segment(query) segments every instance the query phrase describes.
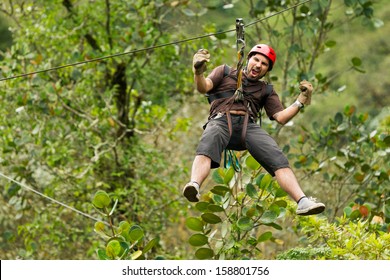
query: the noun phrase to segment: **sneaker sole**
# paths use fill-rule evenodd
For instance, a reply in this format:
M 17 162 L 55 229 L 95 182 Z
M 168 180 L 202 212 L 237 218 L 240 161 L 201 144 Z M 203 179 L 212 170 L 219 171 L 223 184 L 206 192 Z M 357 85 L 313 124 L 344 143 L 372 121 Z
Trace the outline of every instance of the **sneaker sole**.
M 198 196 L 198 192 L 195 187 L 189 186 L 184 189 L 183 194 L 190 202 L 199 202 Z
M 314 206 L 308 209 L 300 210 L 298 210 L 296 211 L 297 215 L 303 216 L 314 215 L 322 213 L 325 209 L 325 206 L 323 205 L 317 205 L 319 206 Z

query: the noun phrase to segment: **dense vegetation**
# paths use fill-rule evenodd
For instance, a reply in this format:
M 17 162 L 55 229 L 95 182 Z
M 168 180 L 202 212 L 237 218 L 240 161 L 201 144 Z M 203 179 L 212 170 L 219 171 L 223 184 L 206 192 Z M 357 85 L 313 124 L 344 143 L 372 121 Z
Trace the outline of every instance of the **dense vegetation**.
M 390 11 L 386 1 L 347 0 L 279 1 L 199 1 L 35 0 L 13 0 L 0 3 L 0 80 L 0 187 L 0 252 L 3 259 L 156 259 L 390 259 L 390 253 L 390 118 L 387 74 L 389 66 L 390 43 L 386 41 Z M 206 182 L 201 202 L 191 206 L 181 195 L 181 189 L 188 179 L 195 148 L 208 112 L 207 102 L 194 90 L 191 63 L 193 53 L 200 48 L 209 48 L 212 58 L 209 69 L 222 63 L 236 64 L 234 22 L 239 17 L 250 24 L 245 29 L 247 47 L 260 42 L 271 44 L 277 52 L 277 63 L 267 79 L 271 81 L 286 107 L 295 100 L 299 81 L 305 78 L 313 83 L 315 90 L 311 105 L 284 128 L 263 118 L 263 125 L 278 141 L 286 153 L 306 193 L 317 197 L 327 204 L 326 212 L 316 217 L 295 217 L 294 204 L 254 159 L 247 153 L 237 153 L 241 169 L 236 173 L 232 167 L 215 171 Z M 71 64 L 71 66 L 18 77 L 23 74 Z

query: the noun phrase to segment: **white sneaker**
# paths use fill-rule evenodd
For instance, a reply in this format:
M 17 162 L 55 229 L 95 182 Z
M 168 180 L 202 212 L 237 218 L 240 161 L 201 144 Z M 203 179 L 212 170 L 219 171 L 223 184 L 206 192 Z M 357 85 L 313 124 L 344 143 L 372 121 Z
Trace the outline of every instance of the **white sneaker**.
M 320 202 L 316 202 L 316 199 L 311 197 L 307 198 L 306 196 L 299 201 L 297 211 L 296 209 L 296 214 L 302 216 L 313 215 L 321 213 L 325 210 L 325 206 L 324 204 Z
M 199 189 L 199 185 L 195 182 L 190 182 L 186 184 L 183 190 L 183 195 L 191 202 L 199 202 L 200 196 Z

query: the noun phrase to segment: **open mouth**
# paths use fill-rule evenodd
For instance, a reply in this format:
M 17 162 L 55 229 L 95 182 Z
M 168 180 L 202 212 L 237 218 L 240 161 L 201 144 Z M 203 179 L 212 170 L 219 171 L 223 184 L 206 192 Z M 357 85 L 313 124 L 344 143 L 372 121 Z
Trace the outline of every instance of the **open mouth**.
M 255 76 L 259 75 L 260 71 L 258 71 L 254 69 L 251 70 L 251 75 Z

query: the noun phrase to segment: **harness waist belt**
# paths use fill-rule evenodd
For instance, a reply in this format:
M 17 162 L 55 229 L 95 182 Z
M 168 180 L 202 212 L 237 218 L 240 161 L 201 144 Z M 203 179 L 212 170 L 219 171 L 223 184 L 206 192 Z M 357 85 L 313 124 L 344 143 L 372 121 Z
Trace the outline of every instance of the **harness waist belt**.
M 246 114 L 246 112 L 244 111 L 231 110 L 229 111 L 231 115 L 241 116 L 245 116 Z

